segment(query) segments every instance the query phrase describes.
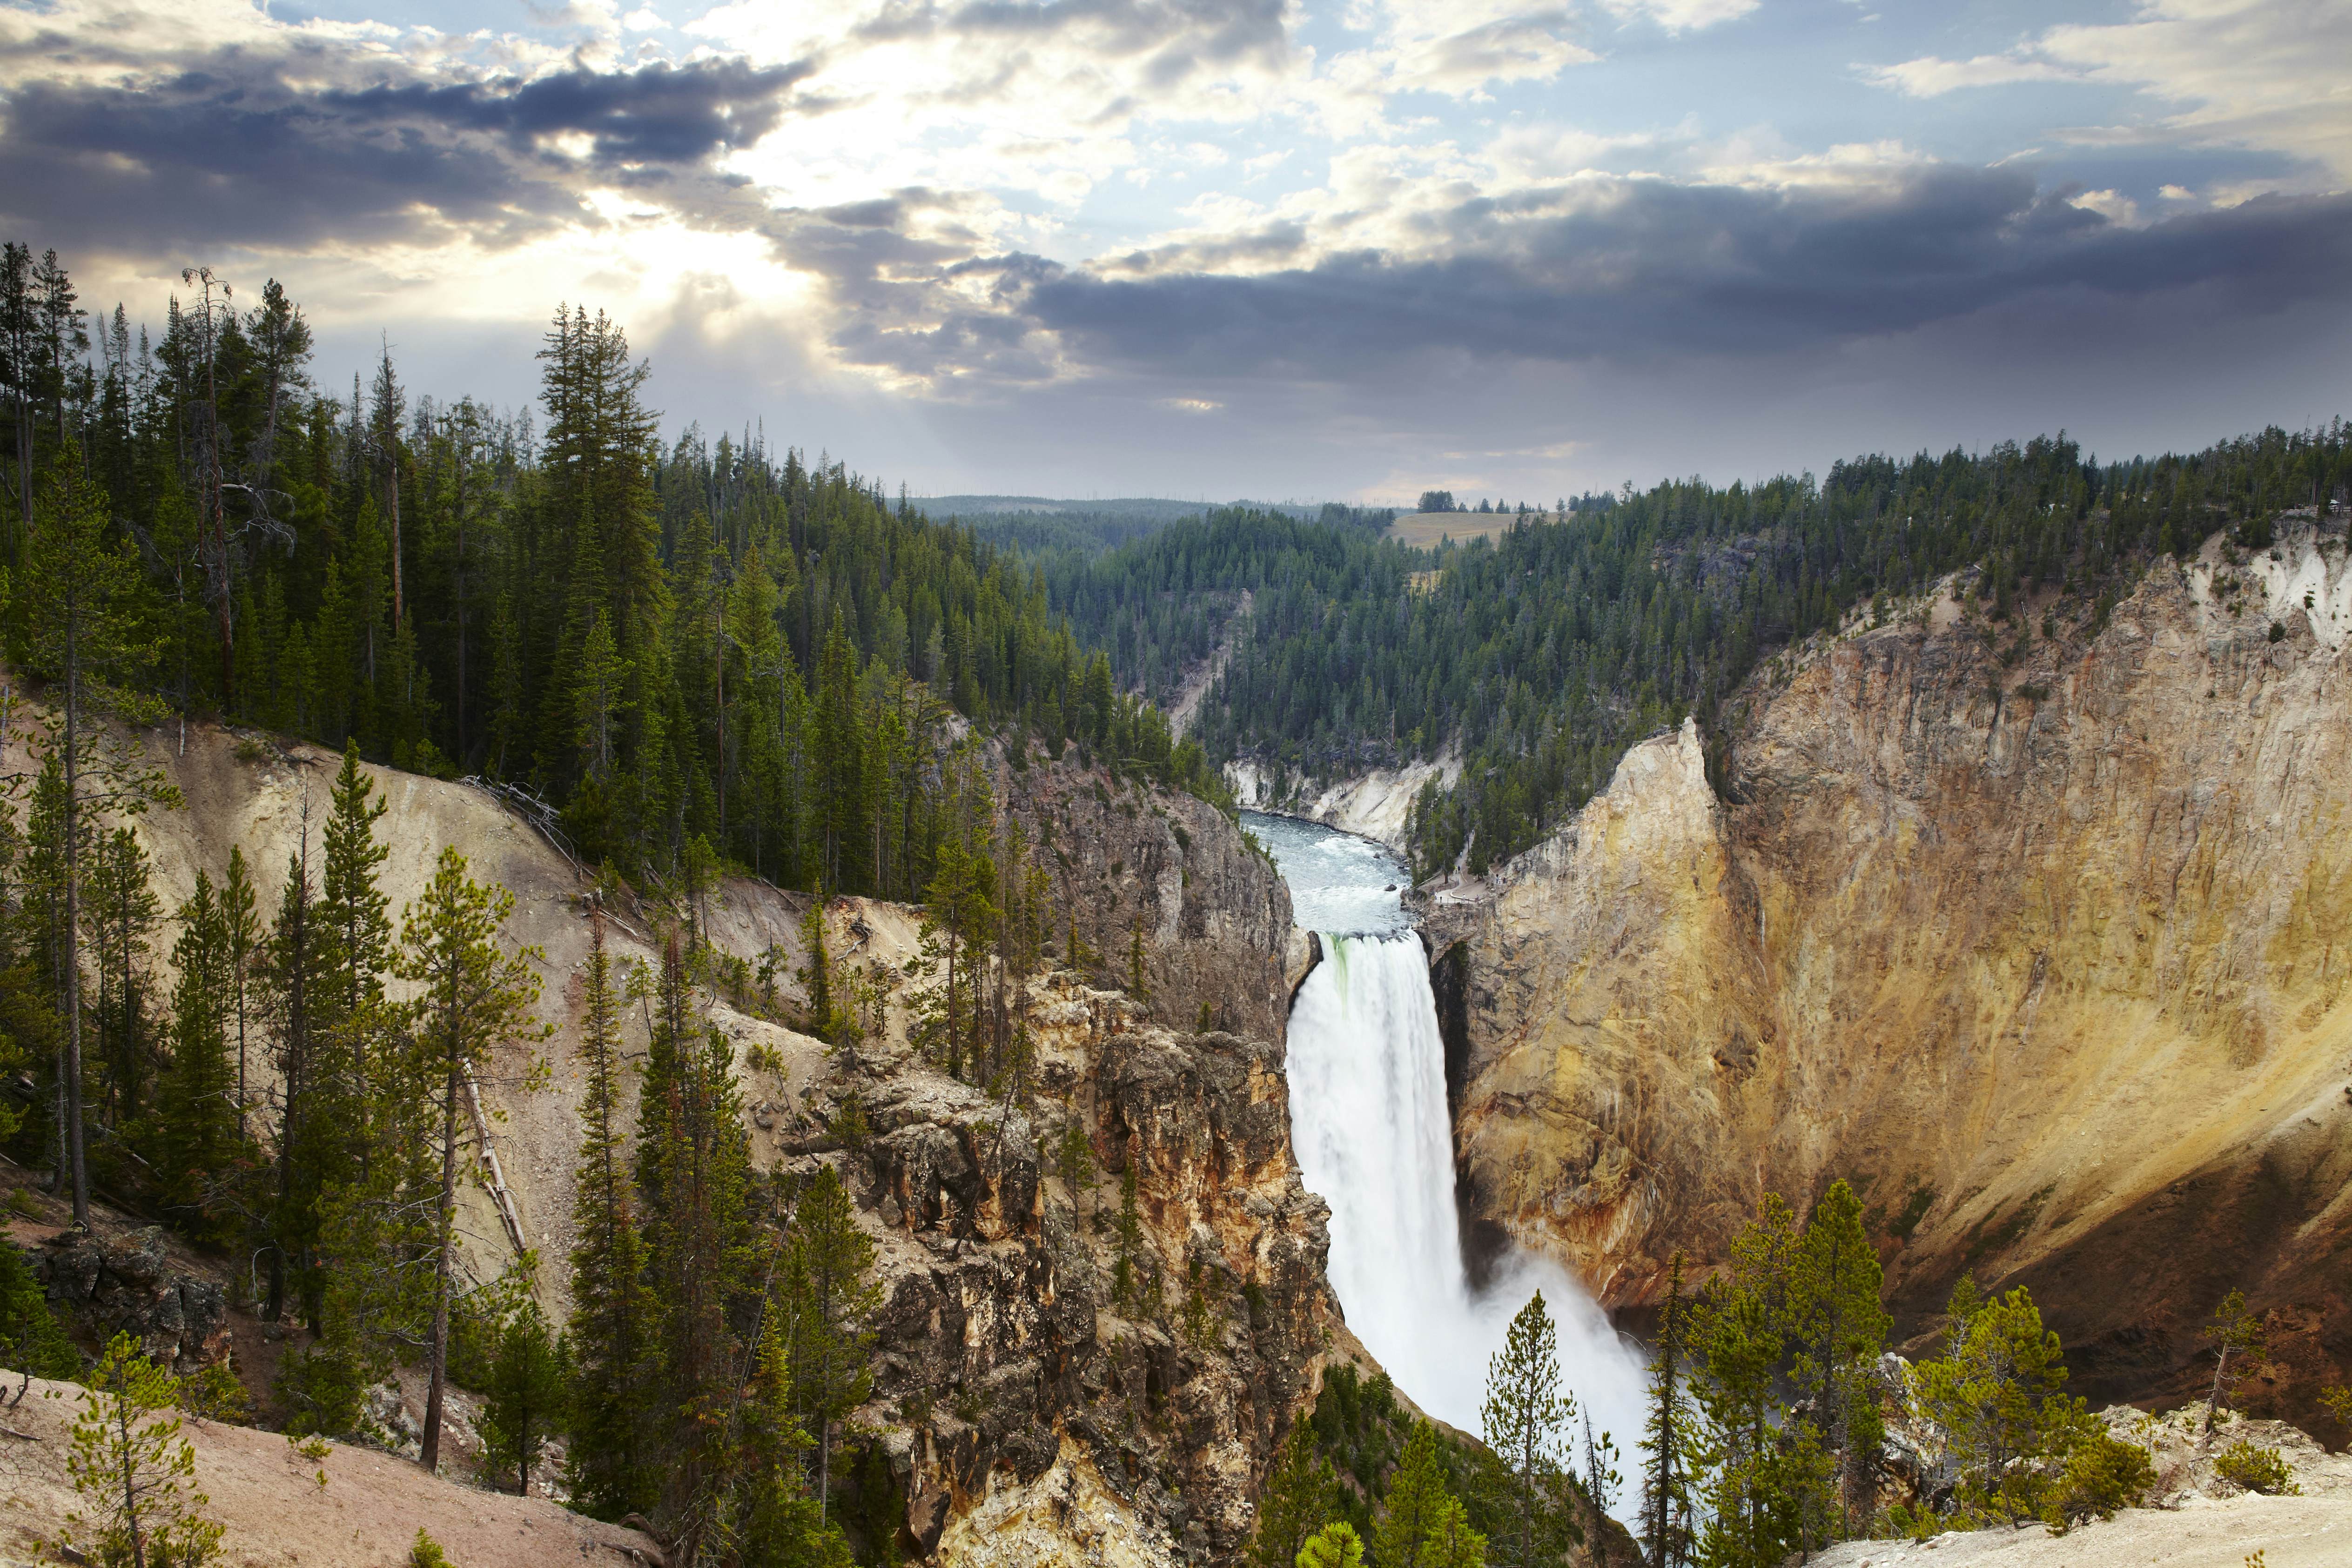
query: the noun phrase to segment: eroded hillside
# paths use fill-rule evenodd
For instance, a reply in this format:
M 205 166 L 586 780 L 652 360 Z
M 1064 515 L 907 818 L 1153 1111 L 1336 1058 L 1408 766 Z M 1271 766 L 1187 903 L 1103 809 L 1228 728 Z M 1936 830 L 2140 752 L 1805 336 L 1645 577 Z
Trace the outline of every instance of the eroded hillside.
M 2342 1256 L 2352 1156 L 2352 578 L 2340 529 L 2322 543 L 2305 522 L 2273 550 L 2233 564 L 2216 542 L 2190 567 L 2157 566 L 2101 627 L 2084 605 L 2035 603 L 2024 620 L 1994 629 L 1947 587 L 1886 625 L 1854 624 L 1778 662 L 1748 688 L 1721 801 L 1690 727 L 1629 753 L 1604 796 L 1487 883 L 1423 890 L 1451 1051 L 1465 1203 L 1482 1219 L 1570 1259 L 1613 1305 L 1654 1301 L 1675 1249 L 1712 1260 L 1766 1189 L 1804 1197 L 1841 1175 L 1864 1191 L 1904 1321 L 1920 1325 L 1960 1271 L 2032 1285 L 2066 1339 L 2085 1392 L 2137 1397 L 2185 1387 L 2199 1323 L 2233 1284 L 2273 1312 L 2272 1403 L 2305 1416 L 2322 1373 L 2352 1358 Z
M 1249 1533 L 1256 1478 L 1300 1404 L 1312 1399 L 1338 1313 L 1324 1276 L 1325 1210 L 1301 1186 L 1291 1151 L 1281 1052 L 1289 900 L 1272 866 L 1199 800 L 1070 766 L 998 760 L 998 796 L 1023 820 L 1053 883 L 1056 953 L 1073 930 L 1097 956 L 1090 969 L 1051 967 L 1031 993 L 1032 1093 L 1007 1098 L 949 1077 L 908 1043 L 919 914 L 902 905 L 835 899 L 826 913 L 831 952 L 882 989 L 854 1061 L 787 1026 L 800 1015 L 803 899 L 748 880 L 728 881 L 698 914 L 711 946 L 744 964 L 702 1000 L 732 1041 L 756 1165 L 806 1176 L 822 1161 L 839 1166 L 880 1249 L 874 1398 L 853 1416 L 852 1452 L 837 1463 L 861 1530 L 901 1533 L 899 1547 L 951 1563 L 1229 1561 Z M 389 809 L 378 834 L 392 849 L 380 878 L 395 913 L 421 891 L 444 844 L 517 894 L 509 938 L 541 949 L 552 1085 L 523 1093 L 510 1061 L 484 1082 L 497 1173 L 461 1188 L 468 1271 L 493 1278 L 526 1246 L 541 1256 L 540 1295 L 562 1312 L 583 1075 L 575 1052 L 590 883 L 564 854 L 481 789 L 371 768 Z M 337 758 L 318 749 L 194 727 L 147 737 L 186 803 L 141 822 L 166 911 L 242 845 L 270 914 L 309 821 L 314 851 Z M 608 903 L 614 956 L 653 961 L 656 912 Z M 1075 1188 L 1060 1174 L 1063 1133 L 1075 1123 L 1090 1154 Z M 1117 1223 L 1131 1170 L 1139 1225 L 1129 1242 Z M 240 1359 L 275 1354 L 229 1334 L 221 1345 Z M 268 1052 L 257 1039 L 250 1069 L 266 1091 Z M 625 1048 L 642 1051 L 646 1021 L 632 1017 Z

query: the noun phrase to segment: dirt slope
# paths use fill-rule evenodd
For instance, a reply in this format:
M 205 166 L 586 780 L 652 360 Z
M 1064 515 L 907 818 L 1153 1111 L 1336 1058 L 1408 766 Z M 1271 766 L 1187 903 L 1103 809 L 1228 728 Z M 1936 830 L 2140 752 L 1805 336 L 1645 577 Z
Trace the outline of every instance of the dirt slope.
M 559 1562 L 590 1567 L 660 1562 L 656 1545 L 641 1532 L 584 1519 L 541 1499 L 491 1493 L 428 1476 L 412 1463 L 373 1450 L 336 1445 L 320 1464 L 307 1463 L 280 1436 L 249 1428 L 189 1420 L 183 1427 L 195 1455 L 195 1483 L 210 1499 L 209 1513 L 226 1527 L 220 1561 L 228 1568 L 387 1568 L 404 1562 L 420 1527 L 443 1545 L 452 1562 L 468 1568 L 540 1568 Z M 0 1555 L 37 1560 L 36 1540 L 55 1531 L 79 1505 L 66 1466 L 72 1424 L 82 1407 L 79 1385 L 35 1380 L 22 1403 L 0 1414 L 11 1435 L 0 1437 Z

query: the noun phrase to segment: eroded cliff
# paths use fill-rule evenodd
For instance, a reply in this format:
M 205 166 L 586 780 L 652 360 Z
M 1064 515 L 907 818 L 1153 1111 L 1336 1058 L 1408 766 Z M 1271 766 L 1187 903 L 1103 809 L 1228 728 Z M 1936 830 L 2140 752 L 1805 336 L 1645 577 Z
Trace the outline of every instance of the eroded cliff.
M 2279 549 L 2233 563 L 2218 541 L 2196 563 L 2153 568 L 2103 624 L 2079 601 L 2033 604 L 2034 635 L 1986 625 L 1953 591 L 1782 657 L 1745 693 L 1720 800 L 1690 727 L 1629 752 L 1610 788 L 1562 831 L 1479 884 L 1423 891 L 1442 998 L 1451 986 L 1460 1171 L 1472 1213 L 1572 1262 L 1612 1305 L 1654 1301 L 1675 1249 L 1711 1260 L 1768 1188 L 1801 1199 L 1841 1175 L 1866 1194 L 1902 1318 L 1916 1328 L 1960 1271 L 2032 1285 L 2066 1339 L 2085 1392 L 2144 1396 L 2186 1386 L 2199 1324 L 2232 1284 L 2270 1310 L 2283 1353 L 2271 1397 L 2296 1413 L 2352 1344 L 2341 1264 L 2352 1164 L 2352 675 L 2344 649 L 2352 598 L 2341 528 L 2321 538 L 2308 522 L 2285 529 Z
M 743 964 L 700 1003 L 735 1046 L 755 1165 L 808 1176 L 819 1161 L 839 1167 L 880 1250 L 874 1397 L 852 1420 L 841 1465 L 866 1524 L 904 1532 L 900 1546 L 946 1563 L 1232 1562 L 1250 1531 L 1256 1479 L 1300 1405 L 1312 1399 L 1339 1315 L 1324 1275 L 1326 1210 L 1301 1185 L 1292 1155 L 1282 1054 L 1289 898 L 1272 865 L 1211 807 L 1092 769 L 997 758 L 996 798 L 1022 821 L 1054 882 L 1056 954 L 1072 927 L 1097 956 L 1091 968 L 1052 967 L 1033 986 L 1026 1017 L 1037 1054 L 1028 1092 L 994 1095 L 949 1076 L 908 1042 L 921 919 L 908 906 L 836 898 L 825 912 L 831 954 L 880 988 L 872 1031 L 851 1055 L 796 1032 L 804 899 L 751 881 L 730 880 L 695 913 L 710 945 Z M 523 1094 L 504 1062 L 483 1091 L 498 1120 L 473 1150 L 481 1179 L 462 1186 L 467 1272 L 491 1279 L 526 1246 L 541 1257 L 541 1295 L 562 1313 L 583 1081 L 575 1053 L 589 883 L 556 847 L 483 789 L 371 768 L 387 804 L 381 882 L 395 911 L 419 893 L 445 843 L 518 895 L 508 937 L 541 948 L 551 1086 Z M 166 911 L 242 846 L 269 912 L 306 828 L 319 828 L 336 758 L 314 748 L 196 727 L 148 740 L 187 803 L 139 823 Z M 275 1361 L 285 1333 L 234 1310 L 204 1354 L 228 1354 L 249 1372 Z M 124 1322 L 156 1338 L 149 1296 L 57 1287 L 100 1332 Z M 657 913 L 623 902 L 610 909 L 609 945 L 619 961 L 654 961 Z M 215 1301 L 229 1264 L 201 1265 L 175 1250 L 160 1273 L 178 1302 L 202 1276 Z M 1075 1125 L 1089 1153 L 1075 1188 L 1060 1173 L 1063 1134 Z M 257 1039 L 248 1062 L 257 1095 L 270 1088 L 267 1048 Z M 1123 1186 L 1132 1172 L 1137 1225 L 1122 1235 Z M 625 1049 L 643 1050 L 645 1019 L 630 1017 Z M 152 989 L 169 987 L 169 958 L 157 956 Z M 1131 942 L 1144 985 L 1129 994 Z

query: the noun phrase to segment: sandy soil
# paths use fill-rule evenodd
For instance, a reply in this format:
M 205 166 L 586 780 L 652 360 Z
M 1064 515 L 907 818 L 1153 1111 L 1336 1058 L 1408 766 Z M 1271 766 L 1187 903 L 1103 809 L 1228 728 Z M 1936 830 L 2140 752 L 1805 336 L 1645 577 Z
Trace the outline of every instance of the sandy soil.
M 210 1499 L 210 1513 L 226 1526 L 220 1562 L 229 1568 L 398 1568 L 421 1527 L 443 1545 L 451 1562 L 467 1568 L 531 1568 L 562 1561 L 584 1565 L 660 1563 L 659 1548 L 644 1533 L 584 1519 L 543 1500 L 492 1493 L 427 1475 L 411 1462 L 363 1448 L 334 1445 L 321 1465 L 304 1461 L 278 1434 L 191 1420 L 182 1428 L 194 1450 L 197 1483 Z M 0 1557 L 36 1559 L 36 1539 L 56 1536 L 78 1502 L 64 1465 L 82 1391 L 75 1385 L 35 1380 L 23 1402 L 0 1413 L 9 1434 L 0 1437 Z
M 2041 1527 L 1948 1534 L 1924 1542 L 1851 1542 L 1813 1557 L 1815 1568 L 2242 1568 L 2252 1552 L 2262 1552 L 2265 1568 L 2336 1568 L 2352 1562 L 2352 1500 L 2337 1497 L 2271 1497 L 2247 1493 L 2223 1501 L 2193 1499 L 2172 1511 L 2132 1510 L 2056 1538 Z

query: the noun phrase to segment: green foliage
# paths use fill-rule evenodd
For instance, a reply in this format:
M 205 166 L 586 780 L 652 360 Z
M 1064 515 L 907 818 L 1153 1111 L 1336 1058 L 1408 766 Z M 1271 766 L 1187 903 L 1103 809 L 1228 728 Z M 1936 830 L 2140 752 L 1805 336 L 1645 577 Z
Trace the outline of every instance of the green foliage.
M 2233 1288 L 2218 1306 L 2201 1333 L 2214 1348 L 2216 1365 L 2209 1397 L 2206 1429 L 2209 1434 L 2240 1382 L 2266 1360 L 2264 1326 L 2261 1316 L 2251 1309 L 2242 1290 Z
M 871 1394 L 873 1334 L 866 1325 L 882 1299 L 872 1276 L 876 1244 L 856 1222 L 852 1200 L 836 1167 L 823 1164 L 793 1208 L 786 1234 L 782 1271 L 785 1309 L 790 1312 L 796 1407 L 806 1414 L 814 1430 L 820 1504 L 829 1492 L 835 1425 Z
M 1639 1446 L 1643 1454 L 1640 1533 L 1650 1568 L 1679 1568 L 1688 1561 L 1695 1527 L 1693 1481 L 1706 1459 L 1699 1416 L 1689 1392 L 1689 1307 L 1682 1290 L 1683 1259 L 1677 1252 L 1671 1265 L 1668 1295 L 1661 1312 L 1658 1341 L 1651 1359 L 1643 1436 Z
M 1364 1562 L 1363 1543 L 1356 1529 L 1343 1520 L 1328 1523 L 1305 1541 L 1293 1559 L 1295 1568 L 1362 1568 Z
M 1300 1419 L 1292 1427 L 1258 1498 L 1256 1523 L 1246 1559 L 1250 1568 L 1288 1568 L 1298 1560 L 1308 1541 L 1332 1521 L 1337 1480 L 1331 1462 L 1318 1452 L 1312 1419 Z
M 1756 1220 L 1735 1240 L 1728 1268 L 1689 1311 L 1675 1349 L 1703 1421 L 1676 1413 L 1669 1446 L 1682 1477 L 1660 1474 L 1662 1410 L 1677 1406 L 1671 1385 L 1654 1386 L 1646 1449 L 1645 1534 L 1664 1547 L 1662 1561 L 1675 1561 L 1697 1515 L 1689 1555 L 1712 1568 L 1758 1568 L 1873 1528 L 1867 1466 L 1881 1436 L 1872 1375 L 1890 1322 L 1879 1304 L 1880 1270 L 1862 1226 L 1860 1203 L 1845 1182 L 1834 1182 L 1801 1226 L 1784 1200 L 1768 1194 Z
M 2301 1490 L 2278 1449 L 2262 1447 L 2242 1437 L 2218 1451 L 2212 1459 L 2216 1474 L 2249 1491 L 2270 1495 L 2299 1495 Z
M 199 1419 L 233 1424 L 251 1424 L 253 1403 L 244 1384 L 226 1363 L 215 1363 L 177 1379 L 176 1403 L 181 1409 Z
M 1437 1432 L 1427 1422 L 1416 1423 L 1388 1490 L 1370 1540 L 1370 1558 L 1381 1568 L 1485 1568 L 1487 1538 L 1472 1529 L 1462 1501 L 1448 1489 L 1446 1470 L 1439 1456 Z
M 2139 568 L 2157 555 L 2191 552 L 2214 530 L 2338 492 L 2352 475 L 2352 445 L 2339 423 L 2297 434 L 2273 428 L 2194 454 L 2095 465 L 2063 435 L 1937 455 L 1858 457 L 1811 474 L 1718 487 L 1693 479 L 1579 498 L 1564 518 L 1517 522 L 1497 538 L 1423 553 L 1364 531 L 1244 508 L 1215 509 L 1104 552 L 1044 549 L 1034 559 L 1081 637 L 1114 651 L 1126 682 L 1164 702 L 1225 637 L 1234 653 L 1196 712 L 1193 727 L 1211 761 L 1254 758 L 1281 784 L 1461 752 L 1460 782 L 1423 793 L 1411 829 L 1413 864 L 1423 876 L 1465 853 L 1474 873 L 1529 845 L 1602 787 L 1628 745 L 1689 715 L 1709 730 L 1738 685 L 1776 652 L 1875 601 L 1883 610 L 1956 570 L 1975 567 L 1987 610 L 2006 620 L 2026 588 L 2060 590 L 2095 625 Z
M 573 1308 L 568 1332 L 576 1364 L 569 1416 L 568 1484 L 577 1505 L 599 1518 L 614 1519 L 656 1506 L 648 1453 L 658 1302 L 646 1278 L 646 1253 L 623 1120 L 624 1072 L 619 1007 L 601 913 L 591 916 L 591 952 L 583 982 L 578 1058 L 585 1079 L 581 1107 L 582 1141 L 575 1168 L 574 1242 L 570 1260 Z
M 500 1487 L 511 1476 L 520 1495 L 530 1494 L 530 1478 L 553 1430 L 559 1426 L 570 1380 L 570 1360 L 564 1342 L 554 1333 L 535 1303 L 528 1301 L 499 1325 L 484 1389 L 485 1399 L 478 1426 L 484 1448 L 483 1467 L 492 1485 Z
M 176 1415 L 170 1414 L 178 1388 L 173 1377 L 143 1358 L 135 1337 L 122 1333 L 110 1341 L 88 1375 L 82 1411 L 74 1422 L 67 1468 L 82 1505 L 71 1515 L 67 1544 L 104 1568 L 194 1568 L 212 1558 L 221 1542 L 222 1526 L 205 1516 L 209 1500 L 194 1483 L 194 1456 Z
M 2062 1530 L 2091 1519 L 2107 1519 L 2121 1509 L 2139 1506 L 2157 1482 L 2154 1468 L 2147 1450 L 2137 1444 L 2117 1438 L 2095 1426 L 2084 1433 L 2067 1456 L 2057 1479 L 2046 1516 Z
M 1920 1409 L 1947 1432 L 1950 1456 L 1961 1473 L 1957 1496 L 1963 1517 L 2015 1521 L 2042 1514 L 2054 1481 L 2054 1472 L 2083 1437 L 2088 1422 L 2081 1402 L 2062 1393 L 2067 1375 L 2057 1334 L 2045 1330 L 2029 1291 L 2021 1286 L 1999 1297 L 1976 1301 L 1973 1282 L 1965 1279 L 1948 1312 L 1955 1324 L 1951 1344 L 1943 1356 L 1919 1364 L 1917 1375 Z
M 240 1132 L 243 1113 L 229 1035 L 236 993 L 229 924 L 209 878 L 199 870 L 193 896 L 178 911 L 182 932 L 173 954 L 179 974 L 172 1002 L 173 1048 L 171 1064 L 161 1084 L 153 1135 L 154 1163 L 168 1210 L 194 1236 L 217 1242 L 227 1235 L 234 1195 L 230 1186 L 248 1155 Z
M 452 1568 L 443 1548 L 423 1528 L 419 1528 L 406 1559 L 406 1568 Z
M 1556 1330 L 1539 1291 L 1517 1313 L 1507 1330 L 1506 1345 L 1491 1359 L 1482 1412 L 1484 1436 L 1499 1476 L 1491 1513 L 1504 1522 L 1492 1540 L 1495 1562 L 1520 1568 L 1558 1562 L 1570 1542 L 1581 1539 L 1569 1497 L 1568 1440 L 1578 1412 L 1573 1396 L 1561 1385 Z
M 46 1300 L 41 1288 L 22 1251 L 11 1241 L 0 1238 L 0 1365 L 28 1375 L 52 1379 L 72 1378 L 81 1370 L 81 1357 Z

